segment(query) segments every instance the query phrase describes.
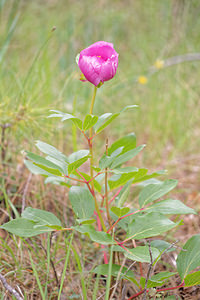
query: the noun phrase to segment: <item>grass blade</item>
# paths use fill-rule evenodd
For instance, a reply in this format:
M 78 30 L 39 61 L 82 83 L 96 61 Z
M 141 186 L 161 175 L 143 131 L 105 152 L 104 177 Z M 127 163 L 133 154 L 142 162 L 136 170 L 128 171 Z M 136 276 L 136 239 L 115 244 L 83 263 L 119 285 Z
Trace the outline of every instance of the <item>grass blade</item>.
M 58 300 L 60 300 L 62 290 L 64 282 L 65 277 L 68 264 L 70 254 L 72 242 L 74 235 L 74 234 L 73 232 L 69 243 L 69 244 L 66 255 L 66 257 L 63 270 L 61 279 L 59 292 L 58 296 Z

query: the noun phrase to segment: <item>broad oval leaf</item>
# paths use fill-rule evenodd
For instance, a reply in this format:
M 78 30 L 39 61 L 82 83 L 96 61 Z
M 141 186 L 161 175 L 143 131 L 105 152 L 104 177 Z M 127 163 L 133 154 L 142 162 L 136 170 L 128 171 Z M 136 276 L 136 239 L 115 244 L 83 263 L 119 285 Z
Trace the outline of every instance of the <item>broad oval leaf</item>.
M 58 165 L 57 165 L 49 160 L 47 160 L 47 159 L 43 157 L 27 151 L 26 154 L 26 158 L 30 159 L 31 161 L 37 165 L 42 168 L 44 167 L 48 168 L 47 171 L 50 170 L 56 170 L 58 175 L 62 175 L 63 171 L 63 169 Z
M 193 270 L 197 267 L 200 266 L 200 234 L 196 235 L 195 235 L 188 240 L 183 247 L 183 249 L 179 254 L 177 258 L 177 269 L 180 276 L 182 280 L 183 280 L 188 273 Z
M 139 146 L 120 155 L 116 157 L 110 166 L 111 169 L 114 169 L 120 166 L 124 163 L 128 161 L 134 157 L 141 151 L 142 151 L 145 146 L 146 145 L 142 145 L 140 146 Z
M 98 120 L 98 116 L 93 115 L 89 115 L 90 114 L 86 115 L 86 116 L 83 123 L 83 130 L 86 131 L 92 127 L 96 124 Z
M 68 160 L 66 156 L 54 147 L 44 142 L 38 140 L 36 143 L 36 147 L 42 152 L 56 159 L 61 161 L 68 162 Z
M 154 240 L 152 241 L 151 242 L 151 246 L 158 249 L 161 253 L 165 251 L 168 252 L 174 251 L 175 249 L 175 248 L 171 246 L 173 245 L 163 240 Z
M 137 173 L 138 172 L 133 172 L 129 173 L 125 173 L 120 175 L 113 175 L 113 176 L 109 178 L 108 182 L 110 190 L 111 190 L 123 185 L 133 178 L 134 178 Z
M 136 246 L 138 247 L 131 249 L 127 249 L 126 247 L 126 250 L 119 246 L 114 246 L 114 251 L 118 251 L 123 252 L 126 257 L 132 260 L 138 261 L 139 262 L 143 262 L 150 263 L 151 261 L 151 259 L 149 251 L 149 247 L 147 246 Z M 155 260 L 160 254 L 159 250 L 155 248 L 151 247 L 152 255 L 153 260 Z
M 139 239 L 156 236 L 173 228 L 179 224 L 173 222 L 169 219 L 163 215 L 158 213 L 150 213 L 144 215 L 135 217 L 131 223 L 130 223 L 128 232 L 127 237 L 129 239 Z
M 36 222 L 41 225 L 49 225 L 54 226 L 52 225 L 62 226 L 62 225 L 59 219 L 52 213 L 44 210 L 32 208 L 31 207 L 27 207 L 22 213 L 22 217 L 33 221 Z
M 123 187 L 119 194 L 115 199 L 115 201 L 117 205 L 117 207 L 120 207 L 124 204 L 128 197 L 130 192 L 131 182 L 127 182 Z
M 38 235 L 44 233 L 53 231 L 54 229 L 47 227 L 44 226 L 38 227 L 35 228 L 36 222 L 29 220 L 25 218 L 17 218 L 6 223 L 1 226 L 0 227 L 1 228 L 8 231 L 9 232 L 18 236 L 26 238 Z
M 96 133 L 99 133 L 100 132 L 109 125 L 112 121 L 118 117 L 120 113 L 114 113 L 116 114 L 108 113 L 104 113 L 106 114 L 101 115 L 98 120 L 95 126 L 94 127 Z
M 129 109 L 137 107 L 137 105 L 129 105 L 124 108 L 118 113 L 113 113 L 115 114 L 110 113 L 106 113 L 100 116 L 97 122 L 94 127 L 96 133 L 99 133 L 100 132 L 106 127 L 115 119 L 123 112 Z
M 109 157 L 116 149 L 123 147 L 122 154 L 123 154 L 128 151 L 133 149 L 136 148 L 136 138 L 135 133 L 131 133 L 127 135 L 114 142 L 108 149 L 108 153 Z
M 191 274 L 188 274 L 184 279 L 184 281 L 185 285 L 183 286 L 188 287 L 198 285 L 200 284 L 200 271 L 198 271 Z
M 112 208 L 111 206 L 111 211 L 120 218 L 121 217 L 127 214 L 130 210 L 130 208 L 126 207 L 121 208 L 113 206 Z
M 71 114 L 65 113 L 60 111 L 54 110 L 50 110 L 55 113 L 50 115 L 49 114 L 48 118 L 57 117 L 61 118 L 61 121 L 70 120 L 81 130 L 82 130 L 82 121 L 78 118 L 74 116 Z
M 104 155 L 100 158 L 99 163 L 99 165 L 100 169 L 104 169 L 110 167 L 110 166 L 117 156 L 118 156 L 122 153 L 123 149 L 123 147 L 121 147 L 117 149 L 109 156 L 107 156 L 104 152 Z
M 96 231 L 92 225 L 80 225 L 82 226 L 77 226 L 73 227 L 75 230 L 81 233 L 88 235 L 92 241 L 93 241 L 100 244 L 109 245 L 114 244 L 114 240 L 113 242 L 111 235 L 108 234 L 104 232 Z
M 193 209 L 187 206 L 180 201 L 179 200 L 167 199 L 154 204 L 147 208 L 146 211 L 152 212 L 156 212 L 164 214 L 197 214 Z
M 139 197 L 139 201 L 140 207 L 142 207 L 146 205 L 148 203 L 156 200 L 163 196 L 176 187 L 178 181 L 176 180 L 169 179 L 171 180 L 167 180 L 161 183 L 155 184 L 150 184 L 144 187 L 144 189 L 140 192 Z
M 79 151 L 72 153 L 68 158 L 69 162 L 68 169 L 68 173 L 70 174 L 76 170 L 78 168 L 84 163 L 88 160 L 89 156 L 89 150 L 79 150 Z
M 94 200 L 93 197 L 88 189 L 84 187 L 76 186 L 72 186 L 69 191 L 69 199 L 71 203 L 73 209 L 75 213 L 79 219 L 85 219 L 89 218 L 93 215 L 95 208 Z
M 31 172 L 36 175 L 38 174 L 46 176 L 52 176 L 52 173 L 51 173 L 46 170 L 45 170 L 34 164 L 30 161 L 28 160 L 24 160 L 24 163 L 29 170 Z
M 136 177 L 133 181 L 132 183 L 134 183 L 132 184 L 144 182 L 146 183 L 152 179 L 159 176 L 164 175 L 166 174 L 166 170 L 162 170 L 149 174 L 147 174 L 147 172 L 143 174 L 137 174 L 140 176 L 136 176 Z M 148 171 L 147 168 L 146 170 Z
M 147 286 L 147 288 L 150 288 L 164 285 L 169 278 L 177 274 L 178 273 L 173 272 L 169 272 L 165 271 L 152 276 L 148 281 Z M 146 278 L 142 277 L 141 276 L 140 283 L 143 289 L 145 286 Z

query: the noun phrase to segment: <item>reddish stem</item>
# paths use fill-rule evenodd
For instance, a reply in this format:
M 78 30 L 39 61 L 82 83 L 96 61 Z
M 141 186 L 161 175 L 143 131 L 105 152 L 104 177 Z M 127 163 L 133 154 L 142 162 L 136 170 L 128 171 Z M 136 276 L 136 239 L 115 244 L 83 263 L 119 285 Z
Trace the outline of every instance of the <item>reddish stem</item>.
M 97 134 L 96 133 L 87 140 L 90 142 L 91 142 L 91 141 Z
M 109 202 L 109 205 L 112 201 L 116 200 L 115 199 L 119 194 L 123 187 L 120 187 L 118 191 L 116 193 L 111 199 Z
M 87 135 L 86 135 L 84 131 L 81 131 L 84 136 L 89 144 L 90 141 L 88 140 L 90 140 Z
M 180 285 L 173 287 L 169 288 L 165 288 L 159 289 L 155 292 L 158 292 L 172 290 L 183 287 L 185 285 L 184 280 Z
M 85 183 L 85 181 L 75 178 L 71 177 L 67 175 L 65 175 L 66 178 L 76 181 L 83 183 Z
M 88 182 L 80 172 L 76 169 L 76 171 L 83 180 L 83 184 L 84 182 L 87 186 L 89 190 L 93 197 L 95 197 L 95 195 L 94 191 L 90 186 Z
M 143 209 L 144 211 L 144 208 L 140 208 L 142 209 L 136 211 L 132 213 L 127 214 L 121 217 L 111 226 L 107 232 L 108 233 L 116 226 L 119 221 L 127 217 L 142 211 Z M 128 239 L 122 242 L 122 243 L 126 242 Z
M 78 170 L 77 168 L 76 171 L 83 180 L 84 183 L 87 183 L 87 181 L 84 177 Z
M 163 291 L 167 291 L 177 289 L 183 287 L 184 287 L 185 283 L 184 282 L 184 280 L 180 285 L 173 287 L 158 289 L 157 288 L 156 293 Z M 127 299 L 129 300 L 133 299 L 144 293 L 145 291 L 145 289 L 144 289 L 139 292 L 135 294 L 129 298 Z M 149 288 L 147 291 L 146 289 L 147 294 L 149 292 Z
M 144 293 L 144 290 L 141 290 L 141 291 L 135 294 L 129 298 L 127 299 L 129 300 L 133 299 Z M 147 294 L 149 291 L 150 290 L 147 290 Z
M 102 228 L 100 220 L 98 215 L 95 211 L 94 214 L 96 215 L 97 219 L 97 221 L 98 231 L 102 231 Z M 104 263 L 107 264 L 108 264 L 108 260 L 106 251 L 103 250 Z M 105 246 L 101 244 L 101 248 L 104 249 L 105 247 Z
M 91 179 L 86 182 L 89 183 L 95 179 L 95 178 L 101 174 L 105 173 L 103 172 L 98 172 L 95 176 L 94 175 L 92 179 L 91 177 Z

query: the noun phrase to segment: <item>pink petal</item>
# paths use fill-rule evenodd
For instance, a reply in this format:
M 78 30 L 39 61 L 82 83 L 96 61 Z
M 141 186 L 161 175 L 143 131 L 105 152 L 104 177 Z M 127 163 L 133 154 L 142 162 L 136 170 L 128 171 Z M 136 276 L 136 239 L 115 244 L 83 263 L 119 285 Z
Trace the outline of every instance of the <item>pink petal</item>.
M 116 73 L 118 65 L 118 54 L 113 47 L 113 44 L 102 41 L 100 41 L 93 44 L 87 48 L 81 51 L 80 54 L 78 64 L 80 69 L 86 78 L 86 79 L 92 83 L 96 86 L 101 82 L 103 82 L 109 80 L 114 77 Z

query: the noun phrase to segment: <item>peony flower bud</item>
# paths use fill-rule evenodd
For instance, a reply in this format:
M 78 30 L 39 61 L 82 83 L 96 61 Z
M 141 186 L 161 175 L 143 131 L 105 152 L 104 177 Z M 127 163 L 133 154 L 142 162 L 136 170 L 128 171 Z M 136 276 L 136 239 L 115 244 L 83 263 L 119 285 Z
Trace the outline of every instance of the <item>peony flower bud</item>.
M 105 41 L 100 41 L 91 45 L 87 48 L 81 51 L 78 61 L 78 65 L 81 71 L 87 80 L 96 86 L 105 81 L 112 79 L 115 75 L 117 70 L 118 64 L 118 53 L 114 49 L 112 43 L 104 42 Z

